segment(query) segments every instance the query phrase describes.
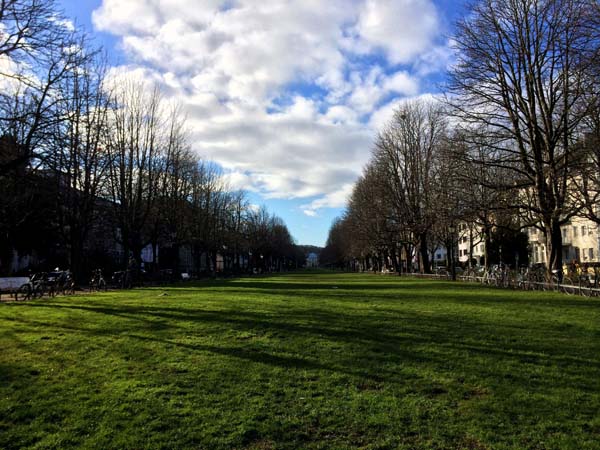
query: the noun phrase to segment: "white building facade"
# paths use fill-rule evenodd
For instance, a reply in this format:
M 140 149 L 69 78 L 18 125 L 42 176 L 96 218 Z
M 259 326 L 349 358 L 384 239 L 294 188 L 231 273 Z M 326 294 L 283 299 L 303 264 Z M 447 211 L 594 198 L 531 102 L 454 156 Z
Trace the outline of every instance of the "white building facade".
M 482 227 L 472 224 L 463 222 L 458 224 L 457 230 L 458 238 L 458 261 L 461 263 L 468 264 L 470 255 L 475 265 L 483 264 L 483 259 L 485 255 L 485 241 Z
M 312 252 L 307 255 L 306 262 L 306 267 L 309 268 L 317 268 L 319 264 L 318 254 Z
M 580 263 L 591 263 L 600 262 L 600 227 L 589 219 L 574 217 L 566 224 L 561 227 L 562 237 L 562 250 L 563 262 L 566 264 L 574 261 Z M 545 235 L 539 230 L 532 227 L 527 230 L 530 244 L 531 263 L 542 263 L 547 264 L 546 250 L 545 245 Z

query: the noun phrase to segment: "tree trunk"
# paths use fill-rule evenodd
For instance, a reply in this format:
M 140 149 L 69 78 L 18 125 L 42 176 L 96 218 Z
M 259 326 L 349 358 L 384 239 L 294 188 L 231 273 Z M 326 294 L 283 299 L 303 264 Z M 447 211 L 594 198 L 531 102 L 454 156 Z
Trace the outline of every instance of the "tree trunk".
M 212 251 L 214 252 L 210 252 L 211 261 L 212 267 L 212 272 L 213 276 L 216 276 L 217 272 L 217 251 Z
M 427 237 L 426 233 L 422 233 L 419 237 L 419 246 L 421 274 L 422 273 L 428 274 L 431 273 L 430 265 L 429 256 L 427 245 Z
M 556 274 L 559 280 L 562 281 L 563 274 L 562 241 L 562 234 L 559 222 L 555 219 L 550 218 L 545 224 L 546 232 L 546 255 L 548 263 L 547 268 L 547 277 L 548 281 L 552 281 L 553 270 L 556 270 Z
M 411 245 L 407 243 L 408 244 L 404 244 L 404 249 L 405 255 L 403 263 L 405 273 L 408 273 L 412 271 L 412 267 L 410 266 L 412 263 L 412 250 Z
M 399 267 L 397 255 L 397 250 L 395 246 L 392 246 L 390 252 L 390 256 L 392 261 L 392 265 L 393 271 L 399 274 L 401 272 Z

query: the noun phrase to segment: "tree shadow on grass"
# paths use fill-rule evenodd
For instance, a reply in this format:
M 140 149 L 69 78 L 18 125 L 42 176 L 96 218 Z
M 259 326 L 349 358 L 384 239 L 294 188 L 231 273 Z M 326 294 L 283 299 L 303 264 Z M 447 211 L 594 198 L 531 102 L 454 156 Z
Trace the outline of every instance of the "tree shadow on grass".
M 149 343 L 155 351 L 157 346 L 178 348 L 191 352 L 207 353 L 286 369 L 301 370 L 317 370 L 359 377 L 367 376 L 375 368 L 358 364 L 344 364 L 339 361 L 334 363 L 330 360 L 323 362 L 318 355 L 306 348 L 300 351 L 295 347 L 288 348 L 263 346 L 259 347 L 241 342 L 236 346 L 223 344 L 218 345 L 184 342 L 178 334 L 161 337 L 159 332 L 155 335 L 139 334 L 141 330 L 135 327 L 125 337 L 109 328 L 100 329 L 88 328 L 74 324 L 63 324 L 18 318 L 17 322 L 28 325 L 37 329 L 43 328 L 48 331 L 65 331 L 77 334 L 88 335 L 93 338 L 118 336 L 130 340 Z M 223 325 L 237 324 L 235 331 L 244 332 L 261 330 L 265 333 L 270 333 L 276 340 L 280 341 L 278 333 L 287 332 L 305 337 L 318 336 L 322 338 L 328 330 L 320 328 L 296 326 L 291 327 L 289 324 L 263 320 L 259 322 L 254 315 L 246 320 L 228 318 L 221 321 L 213 315 L 210 320 L 202 319 L 203 324 L 217 322 Z M 435 361 L 426 355 L 411 352 L 397 340 L 378 347 L 378 354 L 386 353 L 388 360 L 393 348 L 393 357 L 407 363 L 434 363 Z M 360 361 L 360 352 L 367 344 L 358 335 L 354 339 L 356 353 L 353 361 Z M 384 369 L 377 369 L 377 379 L 397 377 L 397 372 Z M 351 333 L 333 331 L 329 335 L 350 337 Z M 104 314 L 111 314 L 105 308 L 101 311 L 92 309 L 91 311 Z M 117 317 L 125 317 L 121 313 Z
M 373 302 L 409 302 L 426 304 L 445 302 L 460 305 L 501 306 L 513 304 L 515 308 L 526 307 L 532 307 L 550 310 L 561 308 L 569 308 L 586 309 L 590 312 L 596 312 L 600 317 L 600 300 L 581 297 L 573 297 L 552 293 L 531 293 L 483 287 L 463 289 L 441 290 L 407 288 L 402 290 L 387 288 L 377 291 L 369 290 L 365 288 L 360 290 L 348 289 L 341 287 L 337 289 L 325 288 L 300 291 L 292 288 L 285 289 L 264 287 L 260 288 L 241 288 L 228 287 L 225 291 L 216 288 L 208 287 L 197 290 L 193 288 L 184 291 L 191 297 L 198 295 L 205 295 L 211 292 L 222 296 L 225 292 L 233 297 L 243 295 L 250 298 L 258 295 L 268 297 L 305 299 L 315 303 L 333 300 L 350 303 Z M 386 290 L 390 291 L 381 293 Z
M 442 281 L 405 278 L 396 278 L 397 282 L 379 281 L 370 283 L 359 281 L 333 279 L 329 281 L 310 283 L 302 280 L 286 282 L 279 281 L 280 276 L 271 275 L 263 281 L 251 279 L 229 279 L 198 283 L 184 286 L 161 288 L 166 290 L 182 291 L 189 295 L 214 291 L 222 294 L 224 290 L 232 294 L 253 294 L 258 293 L 277 296 L 281 295 L 313 298 L 322 296 L 343 299 L 354 293 L 358 295 L 367 293 L 366 299 L 395 300 L 402 298 L 406 300 L 419 300 L 434 302 L 442 299 L 463 302 L 473 301 L 477 303 L 489 302 L 508 303 L 522 305 L 568 307 L 572 306 L 589 308 L 600 312 L 600 300 L 596 299 L 555 293 L 517 291 L 480 285 L 473 283 L 457 283 Z M 289 275 L 285 277 L 294 279 L 297 275 Z M 356 298 L 348 298 L 351 303 Z
M 422 314 L 404 311 L 392 317 L 383 318 L 375 314 L 359 317 L 355 315 L 322 311 L 293 310 L 278 314 L 239 310 L 233 311 L 148 307 L 123 305 L 116 307 L 89 305 L 84 306 L 47 303 L 38 303 L 38 308 L 52 308 L 111 316 L 133 322 L 110 322 L 103 328 L 89 328 L 74 324 L 46 323 L 36 320 L 29 325 L 54 329 L 66 328 L 78 333 L 107 336 L 129 331 L 128 338 L 176 346 L 193 351 L 207 352 L 286 368 L 328 370 L 357 376 L 365 370 L 360 361 L 369 361 L 369 366 L 402 365 L 426 365 L 443 370 L 448 366 L 449 358 L 458 358 L 452 365 L 465 367 L 476 371 L 479 375 L 494 376 L 493 372 L 503 361 L 508 364 L 523 363 L 541 366 L 561 366 L 564 371 L 576 375 L 583 369 L 600 368 L 596 344 L 573 349 L 569 342 L 582 332 L 576 326 L 565 330 L 547 330 L 548 340 L 540 340 L 540 330 L 534 332 L 533 338 L 526 333 L 533 331 L 506 324 L 496 324 L 473 319 L 460 319 L 444 314 Z M 279 344 L 278 348 L 256 347 L 251 344 L 227 345 L 211 345 L 180 342 L 179 335 L 199 330 L 198 339 L 206 326 L 216 326 L 218 330 L 267 335 Z M 315 359 L 310 347 L 301 347 L 303 342 L 337 344 L 348 350 L 347 360 L 342 356 L 328 357 L 321 361 Z M 470 358 L 489 360 L 492 364 L 474 366 Z M 284 356 L 272 353 L 282 349 L 293 354 Z M 384 376 L 393 378 L 393 371 Z

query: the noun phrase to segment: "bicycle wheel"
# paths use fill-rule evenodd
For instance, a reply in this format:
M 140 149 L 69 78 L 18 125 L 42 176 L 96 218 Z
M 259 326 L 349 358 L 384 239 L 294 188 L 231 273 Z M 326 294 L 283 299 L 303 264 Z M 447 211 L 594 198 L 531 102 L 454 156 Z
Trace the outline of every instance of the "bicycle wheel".
M 31 297 L 31 287 L 29 284 L 25 284 L 15 291 L 15 300 L 17 301 L 21 300 L 25 300 Z
M 586 297 L 590 297 L 592 296 L 592 292 L 591 287 L 590 285 L 586 283 L 587 284 L 582 284 L 580 291 L 582 295 Z
M 578 286 L 576 286 L 571 278 L 567 276 L 564 276 L 562 282 L 560 285 L 560 290 L 568 295 L 572 295 L 576 293 L 579 289 L 578 290 Z
M 35 286 L 34 286 L 32 294 L 33 299 L 34 298 L 41 298 L 44 296 L 45 292 L 45 287 L 43 284 L 39 284 Z
M 578 288 L 578 287 L 571 285 L 562 285 L 562 290 L 565 294 L 569 295 L 573 295 L 577 293 L 579 289 Z

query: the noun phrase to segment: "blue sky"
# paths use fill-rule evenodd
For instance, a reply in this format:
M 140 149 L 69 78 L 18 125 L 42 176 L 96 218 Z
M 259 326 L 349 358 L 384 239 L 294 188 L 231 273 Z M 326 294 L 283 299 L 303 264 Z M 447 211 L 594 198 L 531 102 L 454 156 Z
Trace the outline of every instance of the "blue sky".
M 448 39 L 452 22 L 461 12 L 452 0 L 271 0 L 267 2 L 252 0 L 59 0 L 66 15 L 88 30 L 107 51 L 114 72 L 147 79 L 162 86 L 167 95 L 179 101 L 187 110 L 194 148 L 203 158 L 214 161 L 223 167 L 232 186 L 248 191 L 252 204 L 263 204 L 285 220 L 298 243 L 324 245 L 331 221 L 341 213 L 352 186 L 368 159 L 377 129 L 385 124 L 397 104 L 405 99 L 436 94 L 451 58 Z

